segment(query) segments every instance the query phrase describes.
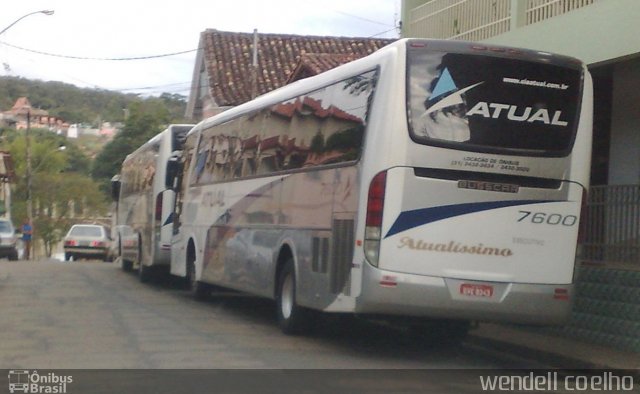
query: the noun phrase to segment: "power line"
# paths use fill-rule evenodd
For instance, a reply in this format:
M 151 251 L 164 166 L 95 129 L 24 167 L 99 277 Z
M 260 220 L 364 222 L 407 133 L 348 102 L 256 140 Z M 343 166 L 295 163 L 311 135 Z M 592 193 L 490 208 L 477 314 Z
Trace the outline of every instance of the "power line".
M 393 27 L 395 28 L 391 29 L 375 34 L 368 37 L 369 38 L 371 38 L 379 36 L 387 33 L 392 31 L 396 31 L 397 29 L 397 27 Z
M 182 82 L 169 84 L 152 86 L 141 87 L 131 88 L 115 89 L 113 90 L 122 91 L 145 90 L 153 89 L 157 89 L 167 87 L 177 86 L 184 85 L 189 85 L 189 87 L 185 87 L 185 89 L 191 89 L 191 84 L 192 84 L 191 80 L 186 82 Z
M 28 52 L 34 53 L 47 56 L 79 60 L 109 61 L 121 61 L 144 60 L 167 57 L 179 55 L 194 52 L 200 49 L 199 48 L 177 52 L 154 55 L 130 57 L 113 58 L 95 57 L 91 57 L 67 55 L 57 54 L 31 49 L 26 48 L 12 44 L 6 42 L 0 41 L 0 44 L 5 45 L 10 47 Z
M 350 17 L 372 23 L 385 26 L 393 26 L 390 24 L 381 22 L 369 19 L 359 16 L 340 11 L 334 10 L 332 10 L 332 11 L 342 15 Z

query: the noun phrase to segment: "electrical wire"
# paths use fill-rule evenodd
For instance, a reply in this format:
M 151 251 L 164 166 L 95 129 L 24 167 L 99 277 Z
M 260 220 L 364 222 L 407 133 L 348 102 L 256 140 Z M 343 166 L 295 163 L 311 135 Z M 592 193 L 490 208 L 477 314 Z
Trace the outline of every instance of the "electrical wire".
M 200 48 L 177 52 L 154 55 L 130 57 L 111 58 L 105 57 L 90 57 L 58 54 L 31 49 L 12 44 L 0 40 L 1 45 L 40 55 L 79 60 L 106 61 L 129 61 L 153 59 L 174 56 L 198 51 Z M 158 92 L 164 93 L 179 92 L 188 92 L 192 89 L 191 82 L 182 82 L 163 85 L 130 88 L 116 89 L 107 89 L 95 84 L 85 82 L 74 78 L 79 81 L 98 89 L 113 90 L 123 92 L 146 91 L 144 94 L 152 94 Z M 360 17 L 339 11 L 334 10 L 334 12 L 342 14 L 351 17 L 364 20 L 368 22 L 389 26 L 390 25 Z M 397 29 L 395 26 L 394 28 L 369 36 L 371 38 L 379 36 L 388 33 Z M 168 91 L 162 88 L 175 86 L 175 89 L 168 89 Z M 178 88 L 181 85 L 189 85 L 188 87 Z
M 115 90 L 123 92 L 128 91 L 143 90 L 156 89 L 160 88 L 176 86 L 185 85 L 189 85 L 189 87 L 184 89 L 191 89 L 191 87 L 192 81 L 188 81 L 184 82 L 181 82 L 169 84 L 152 86 L 140 87 L 129 88 L 117 89 L 113 89 Z
M 393 26 L 393 25 L 369 19 L 359 16 L 336 10 L 331 10 L 334 12 L 340 14 L 344 16 L 350 17 L 364 21 L 371 23 L 372 23 L 385 26 Z
M 100 57 L 91 57 L 79 56 L 56 54 L 27 48 L 1 41 L 0 44 L 24 51 L 52 57 L 81 60 L 108 61 L 121 61 L 144 60 L 160 58 L 174 56 L 194 52 L 199 50 L 199 48 L 177 52 L 154 55 L 131 57 L 112 58 Z
M 388 33 L 392 31 L 395 31 L 399 28 L 397 27 L 393 27 L 395 28 L 391 29 L 372 35 L 367 37 L 370 38 L 376 37 L 387 33 Z

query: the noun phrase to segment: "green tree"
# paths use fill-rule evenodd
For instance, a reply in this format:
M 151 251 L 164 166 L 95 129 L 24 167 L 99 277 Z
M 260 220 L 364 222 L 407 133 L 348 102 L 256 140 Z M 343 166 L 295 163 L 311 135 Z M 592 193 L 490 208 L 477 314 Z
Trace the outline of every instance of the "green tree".
M 163 125 L 170 121 L 170 115 L 166 107 L 159 101 L 151 101 L 134 103 L 128 108 L 129 115 L 121 132 L 109 143 L 104 148 L 97 156 L 93 164 L 91 174 L 93 179 L 100 183 L 104 191 L 108 189 L 107 185 L 112 176 L 119 173 L 121 165 L 126 156 L 162 130 Z
M 91 216 L 104 216 L 108 208 L 105 197 L 99 190 L 95 182 L 85 175 L 60 172 L 58 173 L 39 173 L 34 176 L 34 182 L 33 193 L 37 203 L 34 215 L 34 226 L 36 236 L 43 241 L 47 256 L 51 256 L 53 248 L 63 237 L 66 230 L 78 216 L 83 217 L 85 213 Z
M 60 150 L 60 145 L 56 138 L 46 131 L 32 130 L 33 136 L 31 140 L 31 157 L 32 169 L 31 173 L 34 228 L 35 239 L 43 242 L 47 256 L 50 256 L 54 246 L 59 241 L 70 224 L 75 213 L 71 211 L 73 206 L 81 206 L 86 213 L 91 216 L 105 215 L 107 208 L 106 198 L 98 189 L 97 184 L 87 176 L 77 172 L 69 171 L 69 150 Z M 11 211 L 15 223 L 21 223 L 27 216 L 27 197 L 28 189 L 26 174 L 26 140 L 24 135 L 13 135 L 5 141 L 4 148 L 10 152 L 13 158 L 16 177 L 16 182 L 13 195 Z

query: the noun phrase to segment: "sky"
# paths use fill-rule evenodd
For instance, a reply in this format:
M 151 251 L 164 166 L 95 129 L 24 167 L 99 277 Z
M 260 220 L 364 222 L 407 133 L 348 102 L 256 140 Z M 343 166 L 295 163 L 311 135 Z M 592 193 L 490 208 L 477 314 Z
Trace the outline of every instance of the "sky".
M 163 1 L 123 0 L 94 1 L 88 0 L 30 0 L 4 2 L 0 16 L 0 31 L 21 17 L 34 11 L 53 10 L 54 14 L 49 16 L 39 13 L 27 16 L 0 35 L 0 76 L 12 76 L 49 81 L 61 81 L 81 87 L 96 88 L 148 95 L 158 95 L 164 92 L 188 95 L 200 33 L 207 29 L 237 32 L 275 33 L 305 35 L 398 38 L 397 26 L 400 16 L 400 0 L 325 0 L 314 2 L 295 0 L 242 0 L 220 1 L 184 0 L 167 2 Z M 93 60 L 144 57 L 176 53 L 190 51 L 184 54 L 140 60 Z M 37 52 L 45 52 L 56 56 L 47 55 Z

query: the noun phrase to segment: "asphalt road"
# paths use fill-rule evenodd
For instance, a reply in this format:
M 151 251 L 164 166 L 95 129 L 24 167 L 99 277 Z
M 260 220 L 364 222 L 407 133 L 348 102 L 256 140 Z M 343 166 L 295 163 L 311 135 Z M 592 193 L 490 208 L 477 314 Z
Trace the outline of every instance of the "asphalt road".
M 399 329 L 361 321 L 325 319 L 318 321 L 318 328 L 309 336 L 294 337 L 283 335 L 276 325 L 273 302 L 235 294 L 214 294 L 204 302 L 193 300 L 190 294 L 171 281 L 152 284 L 140 284 L 135 275 L 121 271 L 118 265 L 92 261 L 62 262 L 51 260 L 34 262 L 0 262 L 0 369 L 244 369 L 296 369 L 363 370 L 380 369 L 403 370 L 431 369 L 446 370 L 508 367 L 469 351 L 463 346 L 442 347 L 428 339 L 416 338 Z M 459 382 L 451 382 L 458 385 L 452 392 L 460 391 Z

